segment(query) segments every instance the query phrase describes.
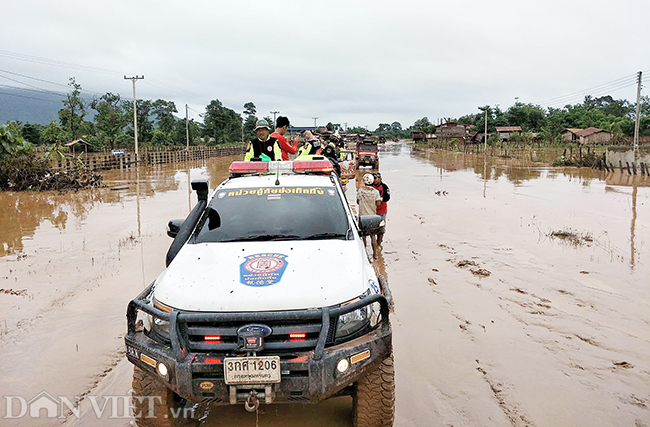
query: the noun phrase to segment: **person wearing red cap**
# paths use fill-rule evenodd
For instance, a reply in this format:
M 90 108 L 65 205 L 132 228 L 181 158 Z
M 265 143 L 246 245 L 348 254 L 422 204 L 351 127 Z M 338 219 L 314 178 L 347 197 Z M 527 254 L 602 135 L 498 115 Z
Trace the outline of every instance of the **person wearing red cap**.
M 286 134 L 290 125 L 290 122 L 288 118 L 283 116 L 279 116 L 276 121 L 276 125 L 275 130 L 270 136 L 278 140 L 278 143 L 282 152 L 282 160 L 287 161 L 289 160 L 289 154 L 296 154 L 299 137 L 297 135 L 292 145 L 289 143 L 284 135 Z

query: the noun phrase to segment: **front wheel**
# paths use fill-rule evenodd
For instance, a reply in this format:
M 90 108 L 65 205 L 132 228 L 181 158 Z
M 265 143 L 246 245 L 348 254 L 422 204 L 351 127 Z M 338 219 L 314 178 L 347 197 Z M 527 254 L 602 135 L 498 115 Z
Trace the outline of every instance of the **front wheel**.
M 193 417 L 201 415 L 192 413 L 195 409 L 185 400 L 169 389 L 155 376 L 136 366 L 135 365 L 132 386 L 133 390 L 132 403 L 137 427 L 183 427 L 198 426 L 199 422 Z
M 392 354 L 380 364 L 380 365 L 357 382 L 353 396 L 353 421 L 355 427 L 392 427 L 394 422 L 395 398 L 394 367 L 393 355 Z

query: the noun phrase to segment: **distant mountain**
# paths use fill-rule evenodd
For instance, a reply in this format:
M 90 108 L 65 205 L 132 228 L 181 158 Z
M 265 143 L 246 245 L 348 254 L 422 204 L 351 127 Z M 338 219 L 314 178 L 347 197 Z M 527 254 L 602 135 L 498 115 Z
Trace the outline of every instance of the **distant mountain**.
M 51 121 L 58 121 L 58 112 L 63 106 L 62 100 L 65 98 L 66 94 L 62 93 L 58 94 L 42 91 L 25 89 L 14 87 L 0 86 L 0 124 L 5 124 L 9 121 L 16 121 L 47 125 Z M 87 120 L 92 120 L 95 111 L 87 107 L 88 113 L 85 118 Z M 91 97 L 84 97 L 87 104 L 91 101 Z

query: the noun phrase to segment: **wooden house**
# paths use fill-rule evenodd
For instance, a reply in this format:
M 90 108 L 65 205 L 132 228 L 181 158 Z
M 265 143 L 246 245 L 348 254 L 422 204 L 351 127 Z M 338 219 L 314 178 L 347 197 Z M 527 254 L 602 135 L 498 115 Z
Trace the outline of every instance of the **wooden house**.
M 450 139 L 452 138 L 465 139 L 467 135 L 467 127 L 465 124 L 457 122 L 447 122 L 440 125 L 436 126 L 436 134 L 439 139 Z
M 593 127 L 589 127 L 576 133 L 579 138 L 579 143 L 583 145 L 596 145 L 609 144 L 612 137 L 611 133 L 605 130 Z
M 519 126 L 497 126 L 496 129 L 500 139 L 503 141 L 508 141 L 513 133 L 517 132 L 520 133 L 522 132 L 522 128 Z
M 565 129 L 561 131 L 561 136 L 563 141 L 568 142 L 575 142 L 575 143 L 579 142 L 580 137 L 576 134 L 581 131 L 583 130 L 579 128 L 565 128 Z

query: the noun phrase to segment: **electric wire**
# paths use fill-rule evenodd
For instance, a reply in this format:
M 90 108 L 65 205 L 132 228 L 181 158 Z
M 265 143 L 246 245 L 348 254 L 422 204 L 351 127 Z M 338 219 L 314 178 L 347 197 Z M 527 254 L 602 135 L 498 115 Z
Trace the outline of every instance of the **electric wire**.
M 4 50 L 0 50 L 0 55 L 8 58 L 47 65 L 80 70 L 89 71 L 107 74 L 116 74 L 120 75 L 125 74 L 118 71 L 72 63 L 40 57 L 22 54 Z
M 51 84 L 58 86 L 64 87 L 69 89 L 70 87 L 69 85 L 65 85 L 61 83 L 57 83 L 46 80 L 40 79 L 22 74 L 14 73 L 10 71 L 4 70 L 0 70 L 2 72 L 18 76 Z M 2 78 L 16 82 L 26 86 L 32 87 L 40 90 L 44 92 L 58 93 L 47 89 L 17 80 L 6 76 L 0 75 Z M 79 92 L 98 95 L 104 95 L 101 93 L 90 90 L 84 89 L 79 89 Z M 17 89 L 21 89 L 15 86 L 13 86 Z
M 586 96 L 592 96 L 593 98 L 597 98 L 601 96 L 605 96 L 617 91 L 630 87 L 636 86 L 638 82 L 632 81 L 634 82 L 630 82 L 616 86 L 609 87 L 597 92 L 592 92 L 594 91 L 584 93 L 581 95 L 574 96 L 573 98 L 568 98 L 554 102 L 550 103 L 542 104 L 550 107 L 571 105 L 575 103 L 581 103 Z
M 577 95 L 581 94 L 595 90 L 599 90 L 604 87 L 611 85 L 616 85 L 622 82 L 632 81 L 636 79 L 636 74 L 634 75 L 626 76 L 622 78 L 586 89 L 581 90 L 573 93 L 560 96 L 544 100 L 540 102 L 540 104 L 551 103 L 564 98 L 571 98 Z
M 6 76 L 0 75 L 0 78 L 2 78 L 22 84 L 39 90 L 40 92 L 54 94 L 58 95 L 62 95 L 63 94 L 41 88 L 37 86 L 26 83 L 20 81 Z M 15 87 L 16 89 L 23 90 L 27 90 L 29 89 L 18 88 L 20 87 Z
M 19 88 L 15 86 L 12 85 L 0 84 L 0 87 L 22 91 L 34 92 L 38 94 L 59 96 L 60 97 L 64 97 L 65 95 L 64 93 L 60 93 L 51 91 L 46 92 L 41 90 L 32 89 L 24 88 Z
M 534 104 L 550 108 L 562 107 L 582 102 L 586 96 L 590 96 L 597 98 L 601 96 L 605 96 L 613 92 L 637 85 L 638 81 L 638 73 L 636 73 L 599 85 L 568 94 L 551 98 Z M 648 71 L 646 69 L 642 74 Z
M 21 95 L 13 93 L 4 92 L 0 91 L 0 94 L 6 95 L 23 98 L 37 100 L 47 102 L 52 102 L 59 103 L 62 101 L 60 100 L 51 100 L 40 98 L 33 97 Z

